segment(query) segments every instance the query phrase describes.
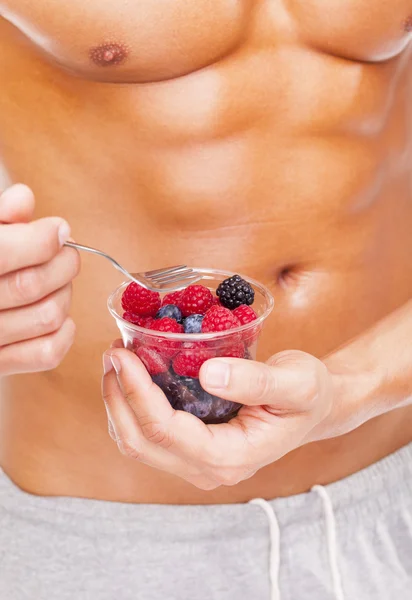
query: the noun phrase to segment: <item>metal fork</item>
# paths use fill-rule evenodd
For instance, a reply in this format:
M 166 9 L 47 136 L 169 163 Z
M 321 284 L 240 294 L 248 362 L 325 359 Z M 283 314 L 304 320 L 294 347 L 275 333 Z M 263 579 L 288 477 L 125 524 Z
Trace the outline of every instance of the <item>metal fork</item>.
M 125 275 L 129 279 L 149 290 L 161 292 L 169 292 L 177 290 L 200 280 L 202 276 L 199 272 L 185 265 L 182 265 L 140 273 L 130 273 L 125 269 L 115 260 L 105 253 L 97 249 L 73 242 L 65 242 L 66 246 L 101 256 L 110 261 L 114 267 Z

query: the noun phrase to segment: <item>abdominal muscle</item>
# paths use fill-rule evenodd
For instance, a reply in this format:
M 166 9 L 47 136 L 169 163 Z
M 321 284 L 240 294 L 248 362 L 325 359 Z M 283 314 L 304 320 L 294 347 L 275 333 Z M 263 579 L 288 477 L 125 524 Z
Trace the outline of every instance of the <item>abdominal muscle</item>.
M 275 56 L 244 53 L 185 78 L 145 86 L 101 84 L 79 79 L 60 70 L 32 52 L 4 25 L 10 72 L 1 66 L 0 145 L 6 179 L 31 184 L 37 196 L 37 216 L 57 214 L 69 219 L 75 240 L 104 249 L 132 270 L 148 269 L 179 262 L 240 272 L 264 282 L 275 296 L 275 308 L 260 343 L 260 360 L 284 349 L 301 349 L 321 357 L 352 338 L 412 297 L 411 237 L 412 205 L 409 191 L 410 149 L 407 137 L 410 99 L 407 93 L 407 67 L 405 55 L 386 64 L 365 66 L 297 49 Z M 127 502 L 190 503 L 242 502 L 256 496 L 274 497 L 306 491 L 316 483 L 325 484 L 355 472 L 412 440 L 412 410 L 402 409 L 372 421 L 347 436 L 301 448 L 237 486 L 205 493 L 182 481 L 121 456 L 108 435 L 105 413 L 100 394 L 101 355 L 118 333 L 106 310 L 106 296 L 120 282 L 116 273 L 93 257 L 83 256 L 83 272 L 75 284 L 73 314 L 79 332 L 74 347 L 60 368 L 50 373 L 12 377 L 2 382 L 0 409 L 0 464 L 17 484 L 34 494 L 79 496 Z M 298 66 L 305 69 L 305 79 L 299 79 Z M 246 68 L 249 78 L 246 87 L 243 79 Z

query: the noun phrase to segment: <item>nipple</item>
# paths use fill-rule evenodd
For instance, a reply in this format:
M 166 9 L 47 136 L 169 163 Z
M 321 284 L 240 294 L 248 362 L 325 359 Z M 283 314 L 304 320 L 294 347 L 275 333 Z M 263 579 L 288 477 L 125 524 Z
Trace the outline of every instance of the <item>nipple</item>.
M 105 43 L 91 48 L 89 54 L 91 59 L 96 65 L 104 67 L 107 66 L 114 66 L 122 64 L 128 56 L 128 50 L 125 45 L 114 43 Z

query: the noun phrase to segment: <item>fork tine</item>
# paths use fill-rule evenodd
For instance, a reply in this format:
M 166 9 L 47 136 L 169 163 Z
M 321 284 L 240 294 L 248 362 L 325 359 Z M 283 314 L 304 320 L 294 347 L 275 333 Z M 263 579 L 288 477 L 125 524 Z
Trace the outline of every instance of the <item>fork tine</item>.
M 175 266 L 164 269 L 159 269 L 146 272 L 143 275 L 147 278 L 152 278 L 158 276 L 156 275 L 168 274 L 166 273 L 172 272 L 179 271 L 187 269 L 187 265 L 177 265 L 179 266 Z
M 174 281 L 178 281 L 183 279 L 187 279 L 188 277 L 192 277 L 196 275 L 197 274 L 192 271 L 187 271 L 177 275 L 170 275 L 154 280 L 148 280 L 155 284 L 159 285 L 165 283 L 163 284 L 169 283 Z
M 185 287 L 191 284 L 191 283 L 195 283 L 201 279 L 200 275 L 193 276 L 192 274 L 192 276 L 178 280 L 175 282 L 173 281 L 160 284 L 154 284 L 156 285 L 158 290 L 166 290 L 170 289 L 170 291 L 172 291 L 181 287 Z M 177 287 L 173 287 L 173 283 L 181 283 L 182 285 Z
M 150 282 L 151 281 L 157 283 L 165 282 L 176 279 L 177 280 L 188 275 L 192 275 L 194 273 L 193 269 L 186 269 L 185 271 L 173 272 L 169 273 L 169 274 L 148 278 Z
M 167 285 L 175 282 L 184 281 L 193 278 L 197 276 L 194 272 L 190 272 L 178 277 L 170 277 L 157 281 L 150 281 L 149 279 L 149 283 L 151 283 L 154 285 Z

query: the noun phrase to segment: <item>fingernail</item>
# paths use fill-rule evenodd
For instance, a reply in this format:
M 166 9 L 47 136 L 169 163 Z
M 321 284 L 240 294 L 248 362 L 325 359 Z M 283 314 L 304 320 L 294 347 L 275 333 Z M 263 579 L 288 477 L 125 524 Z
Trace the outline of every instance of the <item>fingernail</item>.
M 219 361 L 211 361 L 207 363 L 206 368 L 205 378 L 207 385 L 211 388 L 222 389 L 228 387 L 230 378 L 230 366 L 226 363 Z
M 113 365 L 110 356 L 104 355 L 103 358 L 103 363 L 104 375 L 108 374 L 113 368 Z
M 68 241 L 69 238 L 71 234 L 71 230 L 70 227 L 67 222 L 63 222 L 59 227 L 58 231 L 58 235 L 60 246 L 63 246 L 66 241 Z
M 110 418 L 108 418 L 108 432 L 111 439 L 115 441 L 117 440 L 114 427 L 112 422 Z
M 121 370 L 121 364 L 119 360 L 116 356 L 112 355 L 110 358 L 114 369 L 116 372 L 116 374 L 119 374 Z
M 113 423 L 111 419 L 111 415 L 107 404 L 105 401 L 104 403 L 107 415 L 108 423 L 108 432 L 111 438 L 115 441 L 116 441 L 116 435 Z

